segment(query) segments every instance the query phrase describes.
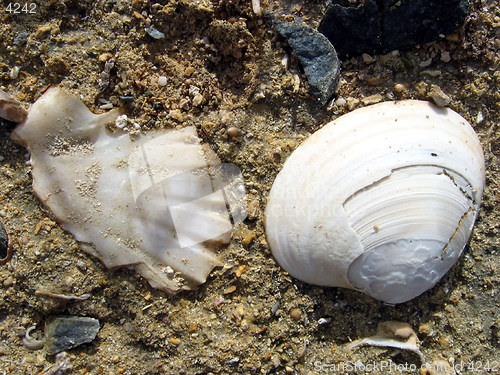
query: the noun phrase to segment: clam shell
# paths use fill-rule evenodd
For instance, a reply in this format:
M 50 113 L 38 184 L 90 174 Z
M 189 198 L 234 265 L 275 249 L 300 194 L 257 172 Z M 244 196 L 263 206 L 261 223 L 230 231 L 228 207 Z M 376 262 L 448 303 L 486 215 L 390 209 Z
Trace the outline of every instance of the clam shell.
M 432 287 L 455 263 L 468 241 L 479 207 L 483 190 L 485 168 L 482 150 L 478 138 L 466 120 L 452 110 L 439 108 L 427 102 L 409 100 L 398 102 L 386 102 L 356 110 L 329 123 L 312 135 L 292 153 L 272 186 L 266 212 L 266 233 L 273 254 L 279 264 L 293 276 L 305 282 L 318 285 L 344 287 L 359 290 L 388 303 L 400 303 L 410 300 Z

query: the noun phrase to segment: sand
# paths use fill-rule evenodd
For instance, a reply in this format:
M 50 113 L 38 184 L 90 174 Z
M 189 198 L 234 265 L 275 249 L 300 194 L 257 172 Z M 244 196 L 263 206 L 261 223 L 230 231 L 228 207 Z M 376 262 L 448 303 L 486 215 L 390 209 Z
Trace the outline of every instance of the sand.
M 498 260 L 499 140 L 499 4 L 493 1 L 472 1 L 472 13 L 461 30 L 438 41 L 403 51 L 348 59 L 342 63 L 342 77 L 335 100 L 322 107 L 309 94 L 307 83 L 296 57 L 268 24 L 252 13 L 251 1 L 183 0 L 154 4 L 144 1 L 38 1 L 33 14 L 10 14 L 0 7 L 0 87 L 29 107 L 49 85 L 59 85 L 80 97 L 97 114 L 111 106 L 123 106 L 127 115 L 144 130 L 192 125 L 225 163 L 234 163 L 242 169 L 248 194 L 249 217 L 235 228 L 231 245 L 219 252 L 225 266 L 214 271 L 200 288 L 173 296 L 151 288 L 145 280 L 128 269 L 107 270 L 100 261 L 84 252 L 71 234 L 64 231 L 33 194 L 27 151 L 9 138 L 13 124 L 0 123 L 0 217 L 15 247 L 12 259 L 0 268 L 0 373 L 13 374 L 67 373 L 76 374 L 297 374 L 345 373 L 356 374 L 434 374 L 461 373 L 499 372 Z M 449 106 L 470 121 L 480 137 L 486 157 L 486 186 L 482 207 L 470 243 L 457 264 L 433 289 L 407 303 L 391 307 L 355 291 L 306 285 L 288 276 L 273 259 L 263 231 L 263 215 L 270 186 L 287 157 L 303 139 L 329 121 L 358 107 L 382 100 L 403 99 L 432 100 L 433 94 L 441 95 L 437 87 L 451 99 Z M 100 320 L 101 328 L 95 341 L 67 351 L 63 359 L 24 347 L 21 338 L 28 327 L 38 326 L 30 335 L 41 339 L 44 322 L 57 315 L 87 316 Z M 442 366 L 441 372 L 421 370 L 422 361 L 416 353 L 386 348 L 364 347 L 350 350 L 348 342 L 375 334 L 377 323 L 391 320 L 408 323 L 416 331 L 426 363 Z M 296 0 L 283 5 L 262 1 L 263 10 L 300 16 L 312 27 L 318 26 L 324 2 Z M 67 301 L 41 294 L 36 291 L 73 295 L 91 294 L 88 299 Z M 166 34 L 163 39 L 154 39 L 145 30 L 152 27 Z

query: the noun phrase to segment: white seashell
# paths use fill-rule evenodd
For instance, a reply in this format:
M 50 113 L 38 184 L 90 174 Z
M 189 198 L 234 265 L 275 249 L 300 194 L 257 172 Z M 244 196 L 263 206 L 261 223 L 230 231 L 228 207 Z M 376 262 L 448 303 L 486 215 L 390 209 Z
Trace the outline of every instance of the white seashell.
M 113 133 L 107 128 L 115 124 L 120 111 L 115 110 L 99 115 L 92 114 L 78 98 L 57 88 L 51 88 L 29 110 L 27 120 L 17 126 L 11 137 L 30 149 L 34 191 L 43 203 L 50 209 L 66 230 L 70 231 L 78 240 L 88 244 L 84 249 L 102 260 L 108 267 L 127 266 L 133 267 L 155 287 L 170 292 L 192 288 L 204 282 L 213 267 L 221 264 L 215 253 L 215 244 L 228 242 L 231 224 L 223 191 L 224 178 L 216 180 L 212 173 L 219 159 L 208 146 L 201 144 L 194 127 L 187 127 L 180 130 L 165 130 L 150 132 L 135 139 L 117 127 Z M 230 193 L 236 194 L 233 201 L 239 201 L 244 194 L 241 190 L 242 184 L 236 184 Z
M 278 175 L 271 190 L 266 213 L 266 233 L 273 254 L 281 266 L 293 276 L 305 282 L 318 285 L 345 287 L 362 291 L 377 299 L 393 304 L 407 301 L 430 289 L 455 263 L 468 241 L 479 207 L 483 189 L 485 169 L 481 145 L 472 128 L 465 119 L 450 109 L 441 109 L 427 102 L 409 100 L 398 102 L 386 102 L 356 110 L 328 124 L 312 135 L 291 155 Z

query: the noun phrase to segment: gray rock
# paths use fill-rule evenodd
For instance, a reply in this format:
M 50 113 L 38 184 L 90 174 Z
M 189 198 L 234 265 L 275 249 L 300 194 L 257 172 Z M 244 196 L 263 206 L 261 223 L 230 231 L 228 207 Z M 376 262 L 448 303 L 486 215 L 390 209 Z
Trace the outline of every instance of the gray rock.
M 264 16 L 270 20 L 278 32 L 288 43 L 299 59 L 304 69 L 304 72 L 307 78 L 311 94 L 319 100 L 324 105 L 332 96 L 337 86 L 340 75 L 340 62 L 337 56 L 335 49 L 325 36 L 314 29 L 306 25 L 300 18 L 296 17 L 293 22 L 289 22 L 281 20 L 269 15 Z
M 45 331 L 45 337 L 46 341 L 45 346 L 45 350 L 50 354 L 55 354 L 65 350 L 73 348 L 85 343 L 88 343 L 94 340 L 100 328 L 99 321 L 96 319 L 87 317 L 69 316 L 61 316 L 55 318 L 46 324 Z
M 344 0 L 329 3 L 318 30 L 326 36 L 332 42 L 341 58 L 368 53 L 386 52 L 397 49 L 405 49 L 420 44 L 430 42 L 437 39 L 441 35 L 445 35 L 455 32 L 463 22 L 469 11 L 469 0 L 366 0 L 362 3 L 351 3 Z

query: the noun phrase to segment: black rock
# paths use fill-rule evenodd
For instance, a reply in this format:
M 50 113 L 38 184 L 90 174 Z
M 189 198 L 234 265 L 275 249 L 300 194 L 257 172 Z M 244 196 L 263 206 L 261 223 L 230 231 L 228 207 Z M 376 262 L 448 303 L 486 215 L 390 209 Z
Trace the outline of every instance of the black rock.
M 1 221 L 0 222 L 0 261 L 2 261 L 8 257 L 9 253 L 8 249 L 8 245 L 9 241 L 8 240 L 8 236 Z
M 325 36 L 314 29 L 306 25 L 300 18 L 296 17 L 293 22 L 289 22 L 281 20 L 267 14 L 266 19 L 270 19 L 277 31 L 288 43 L 299 59 L 304 69 L 304 72 L 307 78 L 311 94 L 319 100 L 324 105 L 332 96 L 337 86 L 340 75 L 340 62 L 337 56 L 335 49 Z
M 334 3 L 330 3 L 322 20 L 317 30 L 324 34 L 334 46 L 340 57 L 343 58 L 347 55 L 358 55 L 365 52 L 370 51 L 381 45 L 380 20 L 379 8 L 374 0 L 366 0 L 364 4 L 360 4 L 354 5 L 346 1 L 341 1 Z
M 447 35 L 456 31 L 463 22 L 469 11 L 469 0 L 366 0 L 362 3 L 354 4 L 344 0 L 329 3 L 318 30 L 326 36 L 332 42 L 341 58 L 367 53 L 373 53 L 386 52 L 397 49 L 405 49 L 420 44 L 430 42 L 437 39 L 441 35 Z
M 73 316 L 62 316 L 54 318 L 54 319 L 45 325 L 45 339 L 46 337 L 45 350 L 50 354 L 55 354 L 65 350 L 70 349 L 85 343 L 88 343 L 94 340 L 100 328 L 99 321 L 93 318 Z

